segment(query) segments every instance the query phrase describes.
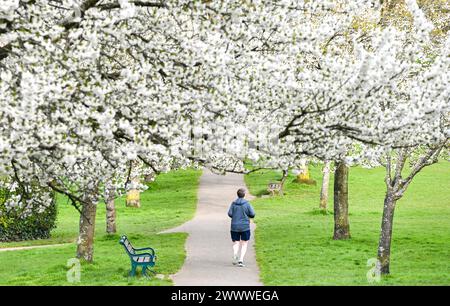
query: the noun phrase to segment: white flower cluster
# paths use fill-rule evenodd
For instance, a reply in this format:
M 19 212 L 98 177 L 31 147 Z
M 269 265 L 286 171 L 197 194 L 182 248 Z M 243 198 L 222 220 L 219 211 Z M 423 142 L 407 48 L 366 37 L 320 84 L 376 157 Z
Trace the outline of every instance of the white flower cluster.
M 244 159 L 249 158 L 268 167 L 294 167 L 305 155 L 333 161 L 347 156 L 349 162 L 373 164 L 389 148 L 438 143 L 449 138 L 449 39 L 440 45 L 425 41 L 433 27 L 414 1 L 406 1 L 414 21 L 414 31 L 376 25 L 381 5 L 362 0 L 292 1 L 201 1 L 173 0 L 161 2 L 119 0 L 97 1 L 61 1 L 60 5 L 50 5 L 46 0 L 1 2 L 0 26 L 0 177 L 33 177 L 44 186 L 80 197 L 88 190 L 100 192 L 105 182 L 113 178 L 118 190 L 125 189 L 131 162 L 141 163 L 137 170 L 157 172 L 193 165 L 205 165 L 219 171 L 227 170 L 242 171 Z M 357 26 L 362 19 L 371 24 L 366 27 Z

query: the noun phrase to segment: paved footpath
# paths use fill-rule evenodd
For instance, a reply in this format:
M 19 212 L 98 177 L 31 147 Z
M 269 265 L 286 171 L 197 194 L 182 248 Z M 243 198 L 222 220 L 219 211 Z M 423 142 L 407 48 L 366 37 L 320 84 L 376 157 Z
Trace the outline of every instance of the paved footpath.
M 201 177 L 198 195 L 197 211 L 193 219 L 178 227 L 164 232 L 187 232 L 189 236 L 186 243 L 187 258 L 181 270 L 171 277 L 176 285 L 181 286 L 253 286 L 262 285 L 259 279 L 259 272 L 255 257 L 254 246 L 254 234 L 255 224 L 252 223 L 252 233 L 245 259 L 246 267 L 232 266 L 232 244 L 230 236 L 230 220 L 226 213 L 231 203 L 236 197 L 237 188 L 245 187 L 243 175 L 235 174 L 217 175 L 205 169 Z M 246 199 L 252 199 L 248 195 Z

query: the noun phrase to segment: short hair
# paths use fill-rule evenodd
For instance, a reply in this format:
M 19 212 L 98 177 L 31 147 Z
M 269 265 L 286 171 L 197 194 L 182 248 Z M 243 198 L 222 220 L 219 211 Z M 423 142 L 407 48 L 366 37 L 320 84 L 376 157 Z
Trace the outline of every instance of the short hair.
M 241 188 L 239 190 L 238 188 L 237 194 L 239 198 L 241 198 L 245 197 L 245 193 L 246 193 L 245 189 Z

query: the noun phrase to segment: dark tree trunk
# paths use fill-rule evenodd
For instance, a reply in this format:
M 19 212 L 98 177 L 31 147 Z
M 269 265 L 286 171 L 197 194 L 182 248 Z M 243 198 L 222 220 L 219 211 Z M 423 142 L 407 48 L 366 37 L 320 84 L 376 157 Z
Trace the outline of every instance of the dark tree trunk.
M 381 231 L 378 249 L 378 259 L 380 266 L 380 270 L 381 274 L 389 274 L 390 272 L 389 268 L 390 260 L 391 245 L 394 213 L 396 202 L 393 196 L 387 193 L 385 197 L 384 204 L 383 214 L 381 227 Z
M 106 208 L 106 232 L 109 234 L 115 234 L 116 232 L 116 219 L 115 198 L 115 190 L 113 186 L 114 185 L 108 185 L 106 188 L 105 196 Z
M 77 242 L 77 257 L 85 260 L 92 263 L 93 259 L 94 244 L 95 226 L 96 213 L 97 205 L 96 200 L 92 199 L 92 194 L 88 195 L 90 196 L 85 197 L 85 202 L 82 206 L 82 214 L 80 215 L 79 230 L 79 236 Z
M 284 185 L 288 176 L 289 171 L 290 170 L 286 169 L 281 172 L 283 173 L 282 176 L 280 190 L 280 194 L 283 195 L 284 191 Z
M 334 185 L 334 222 L 335 222 L 333 239 L 338 240 L 344 240 L 350 238 L 350 230 L 348 216 L 348 175 L 349 169 L 347 165 L 343 162 L 338 162 L 336 165 Z

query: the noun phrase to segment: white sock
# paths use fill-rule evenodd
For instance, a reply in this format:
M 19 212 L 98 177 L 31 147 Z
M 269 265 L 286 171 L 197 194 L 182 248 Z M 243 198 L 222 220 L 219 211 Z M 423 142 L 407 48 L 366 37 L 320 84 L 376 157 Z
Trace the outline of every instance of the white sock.
M 235 242 L 233 245 L 233 252 L 235 257 L 237 256 L 239 249 L 239 242 Z
M 240 256 L 240 260 L 242 263 L 247 250 L 247 246 L 248 244 L 247 242 L 242 244 L 241 245 L 241 251 Z

